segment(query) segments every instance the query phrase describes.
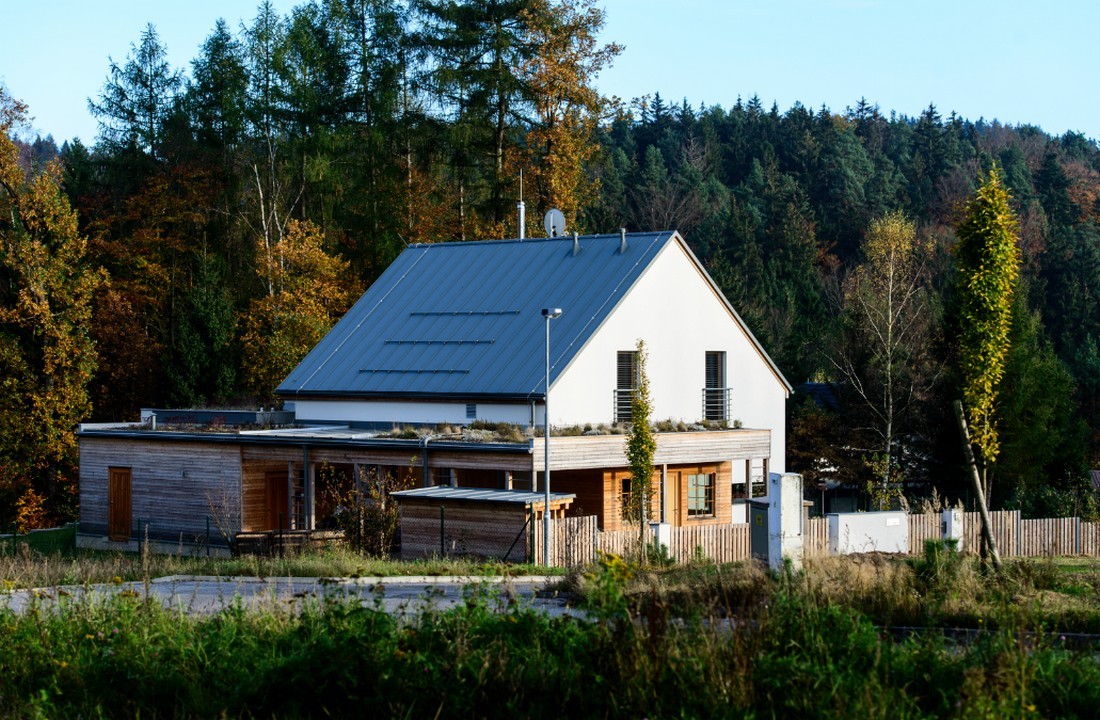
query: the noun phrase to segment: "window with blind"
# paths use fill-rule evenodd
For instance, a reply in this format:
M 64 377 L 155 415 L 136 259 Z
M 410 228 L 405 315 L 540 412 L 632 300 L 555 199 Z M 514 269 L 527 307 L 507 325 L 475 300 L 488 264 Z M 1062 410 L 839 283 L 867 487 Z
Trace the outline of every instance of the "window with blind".
M 728 390 L 726 386 L 726 353 L 718 351 L 707 351 L 705 355 L 705 387 L 703 393 L 703 416 L 705 420 L 722 421 L 729 419 L 728 404 Z
M 637 376 L 637 351 L 618 351 L 617 356 L 617 378 L 614 401 L 614 418 L 616 422 L 629 421 L 631 416 L 631 407 Z

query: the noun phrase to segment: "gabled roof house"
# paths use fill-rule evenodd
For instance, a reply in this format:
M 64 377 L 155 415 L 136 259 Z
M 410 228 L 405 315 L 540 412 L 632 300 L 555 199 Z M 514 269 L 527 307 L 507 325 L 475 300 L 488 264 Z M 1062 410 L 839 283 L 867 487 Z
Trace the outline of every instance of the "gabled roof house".
M 784 405 L 790 386 L 676 231 L 593 236 L 413 245 L 409 246 L 277 388 L 286 410 L 294 412 L 294 427 L 271 430 L 216 433 L 142 427 L 84 426 L 81 431 L 81 529 L 90 534 L 128 533 L 122 518 L 109 519 L 114 476 L 129 475 L 129 514 L 169 534 L 185 531 L 178 518 L 157 520 L 157 497 L 193 498 L 224 488 L 233 500 L 226 516 L 236 530 L 313 526 L 317 522 L 314 477 L 321 464 L 411 472 L 417 485 L 454 487 L 453 495 L 484 502 L 515 500 L 520 496 L 466 492 L 470 489 L 523 494 L 539 488 L 545 455 L 534 431 L 545 423 L 547 363 L 549 367 L 550 461 L 554 513 L 597 515 L 604 530 L 621 526 L 621 500 L 629 485 L 624 434 L 606 430 L 628 420 L 635 378 L 637 340 L 645 341 L 654 420 L 665 432 L 658 432 L 652 516 L 674 525 L 730 523 L 732 499 L 784 468 Z M 472 423 L 515 425 L 521 433 L 509 440 L 475 440 L 457 430 Z M 163 469 L 163 458 L 213 453 L 217 470 L 197 461 L 180 471 Z M 404 438 L 378 433 L 407 426 L 437 429 Z M 552 320 L 542 314 L 549 307 L 562 311 Z

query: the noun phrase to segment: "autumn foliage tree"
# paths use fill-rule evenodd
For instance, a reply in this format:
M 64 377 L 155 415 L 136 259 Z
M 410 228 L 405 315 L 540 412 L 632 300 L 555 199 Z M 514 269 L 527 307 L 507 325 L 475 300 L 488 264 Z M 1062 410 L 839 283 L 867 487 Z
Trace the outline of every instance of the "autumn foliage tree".
M 270 246 L 262 240 L 257 243 L 258 256 L 257 273 L 270 289 L 268 294 L 252 301 L 245 317 L 242 340 L 245 384 L 260 399 L 271 399 L 277 386 L 331 328 L 359 291 L 350 278 L 348 262 L 325 251 L 325 236 L 314 223 L 291 220 L 282 238 Z
M 996 415 L 997 401 L 1008 355 L 1014 294 L 1018 280 L 1020 259 L 1016 239 L 1017 224 L 999 168 L 994 167 L 967 205 L 965 217 L 957 230 L 958 242 L 955 249 L 957 322 L 958 335 L 957 349 L 962 398 L 966 411 L 972 444 L 977 448 L 984 478 L 983 485 L 988 483 L 987 469 L 998 458 L 1000 443 Z
M 865 429 L 874 450 L 866 460 L 874 476 L 868 487 L 871 498 L 882 508 L 900 495 L 903 470 L 899 453 L 900 439 L 914 432 L 912 420 L 919 403 L 925 399 L 938 373 L 931 352 L 931 339 L 936 327 L 937 308 L 928 284 L 931 247 L 917 238 L 915 224 L 898 211 L 873 220 L 862 248 L 866 259 L 844 280 L 842 302 L 843 340 L 831 359 L 860 409 L 860 430 Z
M 599 193 L 599 182 L 587 170 L 599 151 L 597 130 L 606 101 L 594 86 L 596 77 L 623 49 L 615 43 L 600 44 L 598 38 L 604 22 L 604 12 L 590 0 L 540 0 L 525 11 L 527 33 L 534 51 L 525 64 L 523 76 L 531 90 L 534 113 L 531 128 L 526 135 L 523 161 L 536 193 L 536 207 L 539 216 L 551 207 L 561 210 L 572 223 L 582 210 L 594 205 Z
M 0 489 L 7 502 L 0 502 L 0 523 L 17 523 L 23 530 L 51 519 L 68 519 L 74 515 L 77 468 L 76 424 L 90 413 L 87 387 L 96 366 L 96 352 L 89 334 L 93 293 L 102 280 L 101 273 L 89 266 L 85 259 L 86 241 L 78 232 L 76 216 L 60 187 L 60 168 L 55 163 L 33 174 L 21 167 L 12 135 L 25 121 L 25 106 L 0 91 L 0 389 L 0 464 L 4 469 Z

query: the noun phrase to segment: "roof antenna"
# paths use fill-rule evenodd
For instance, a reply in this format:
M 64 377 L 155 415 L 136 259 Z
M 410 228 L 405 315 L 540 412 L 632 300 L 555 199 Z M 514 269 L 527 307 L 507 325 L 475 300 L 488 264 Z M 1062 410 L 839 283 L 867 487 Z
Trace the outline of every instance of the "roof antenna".
M 578 233 L 574 230 L 573 237 L 573 256 L 577 256 L 580 251 L 580 246 L 579 242 Z
M 525 205 L 523 201 L 523 172 L 520 168 L 519 175 L 519 200 L 517 205 L 518 215 L 518 239 L 521 240 L 525 239 Z
M 549 238 L 554 238 L 565 235 L 565 218 L 562 212 L 556 208 L 552 208 L 545 213 L 544 220 L 544 227 Z
M 620 254 L 625 254 L 628 247 L 626 235 L 626 231 L 624 227 L 620 227 L 620 245 L 619 250 Z

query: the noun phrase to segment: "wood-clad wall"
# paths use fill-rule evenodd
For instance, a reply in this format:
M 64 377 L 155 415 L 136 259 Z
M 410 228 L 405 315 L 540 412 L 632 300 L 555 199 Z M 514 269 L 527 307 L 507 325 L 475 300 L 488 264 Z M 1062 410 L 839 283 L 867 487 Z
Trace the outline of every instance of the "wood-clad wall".
M 707 462 L 719 462 L 736 459 L 769 458 L 771 451 L 771 433 L 767 430 L 738 429 L 722 431 L 677 432 L 656 433 L 657 448 L 654 457 L 655 464 L 681 464 Z M 551 470 L 622 467 L 627 464 L 625 451 L 627 435 L 609 435 L 605 436 L 578 436 L 550 437 L 550 450 Z M 544 444 L 536 441 L 532 448 L 533 468 L 541 470 L 544 466 Z
M 521 533 L 527 521 L 527 507 L 521 504 L 507 503 L 446 504 L 441 524 L 440 502 L 403 499 L 399 504 L 401 535 L 401 559 L 411 559 L 434 555 L 468 555 L 504 559 L 523 561 L 527 555 L 529 532 Z
M 240 527 L 241 495 L 241 470 L 240 449 L 238 445 L 124 439 L 80 438 L 80 526 L 83 533 L 106 534 L 108 513 L 108 468 L 131 468 L 132 488 L 132 529 L 136 534 L 140 520 L 143 536 L 147 525 L 150 537 L 191 541 L 205 537 L 209 517 L 211 536 L 220 541 L 220 530 L 238 531 Z
M 666 522 L 676 527 L 715 525 L 729 525 L 732 521 L 732 465 L 728 462 L 720 463 L 668 466 L 665 490 Z M 602 513 L 598 513 L 602 531 L 613 532 L 626 528 L 622 518 L 622 499 L 621 490 L 623 481 L 631 476 L 628 469 L 618 469 L 603 472 L 604 509 Z M 714 516 L 688 516 L 688 476 L 692 474 L 705 474 L 714 473 L 716 477 L 714 492 Z M 653 476 L 650 509 L 650 517 L 655 521 L 661 518 L 661 470 L 658 466 Z
M 289 481 L 289 475 L 292 470 L 300 477 L 302 465 L 300 461 L 292 466 L 288 461 L 248 461 L 242 463 L 241 473 L 242 495 L 241 531 L 251 532 L 277 529 L 270 526 L 269 517 L 270 512 L 267 482 L 268 473 L 281 473 L 285 483 Z M 283 522 L 289 527 L 290 518 L 286 517 Z
M 605 482 L 603 474 L 599 471 L 587 470 L 551 472 L 551 491 L 555 493 L 570 493 L 576 496 L 568 511 L 568 516 L 579 516 L 594 515 L 602 517 L 605 506 Z M 541 491 L 543 474 L 539 472 L 539 487 Z

